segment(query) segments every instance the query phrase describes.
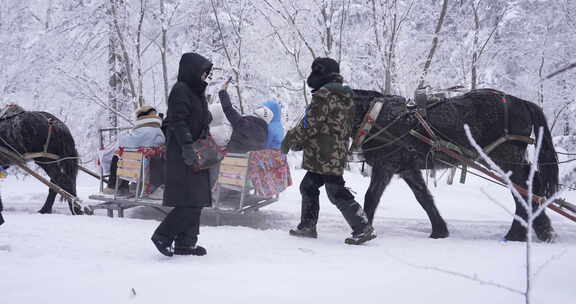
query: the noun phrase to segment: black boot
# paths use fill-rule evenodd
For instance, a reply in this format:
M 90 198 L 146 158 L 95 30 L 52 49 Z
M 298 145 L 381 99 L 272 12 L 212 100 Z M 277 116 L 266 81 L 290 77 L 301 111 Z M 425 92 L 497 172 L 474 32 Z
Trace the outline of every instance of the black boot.
M 174 255 L 186 255 L 203 256 L 207 254 L 207 250 L 203 247 L 198 245 L 194 246 L 188 247 L 175 247 L 174 250 Z
M 316 238 L 318 237 L 317 232 L 315 227 L 301 227 L 300 225 L 295 229 L 291 229 L 289 232 L 290 235 L 300 237 L 312 238 Z
M 207 252 L 205 248 L 197 245 L 199 230 L 199 219 L 200 213 L 198 212 L 194 218 L 195 219 L 193 223 L 185 232 L 179 233 L 176 237 L 174 241 L 174 255 L 188 255 L 203 256 L 207 254 Z
M 0 213 L 0 225 L 1 225 L 5 222 L 3 218 L 1 211 Z
M 359 245 L 364 243 L 377 237 L 374 233 L 374 229 L 369 225 L 368 224 L 365 228 L 358 232 L 354 232 L 352 233 L 352 237 L 344 239 L 346 244 L 355 245 Z
M 165 237 L 157 234 L 154 234 L 151 239 L 154 245 L 155 245 L 159 252 L 166 256 L 170 257 L 174 254 L 172 250 L 172 241 Z

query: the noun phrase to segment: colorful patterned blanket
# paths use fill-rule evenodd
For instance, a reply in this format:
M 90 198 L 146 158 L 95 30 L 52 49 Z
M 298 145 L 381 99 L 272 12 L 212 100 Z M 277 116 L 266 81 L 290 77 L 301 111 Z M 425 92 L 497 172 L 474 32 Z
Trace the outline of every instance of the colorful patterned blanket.
M 250 152 L 249 163 L 249 177 L 253 187 L 254 187 L 256 196 L 267 197 L 271 197 L 281 192 L 291 185 L 292 185 L 292 181 L 286 156 L 279 150 L 268 149 L 264 150 Z

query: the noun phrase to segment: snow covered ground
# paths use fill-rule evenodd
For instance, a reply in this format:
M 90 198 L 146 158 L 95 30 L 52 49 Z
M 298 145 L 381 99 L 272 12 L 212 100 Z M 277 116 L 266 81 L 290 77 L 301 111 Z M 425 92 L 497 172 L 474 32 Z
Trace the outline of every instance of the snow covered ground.
M 442 272 L 432 268 L 457 272 L 517 289 L 524 289 L 524 244 L 500 241 L 511 223 L 511 217 L 490 201 L 484 193 L 512 207 L 511 194 L 498 186 L 470 176 L 466 184 L 449 186 L 442 180 L 432 189 L 440 210 L 448 222 L 452 237 L 442 240 L 429 240 L 430 224 L 403 180 L 395 179 L 385 193 L 374 224 L 379 237 L 363 246 L 347 246 L 342 241 L 351 232 L 337 210 L 323 195 L 317 241 L 290 237 L 286 231 L 298 223 L 300 206 L 297 186 L 304 172 L 296 169 L 293 173 L 296 185 L 281 194 L 280 201 L 255 214 L 224 217 L 224 226 L 214 227 L 214 215 L 206 211 L 199 242 L 208 249 L 208 256 L 166 258 L 158 253 L 148 239 L 161 218 L 155 210 L 139 209 L 129 213 L 129 218 L 108 218 L 102 210 L 95 216 L 69 216 L 63 203 L 57 202 L 56 215 L 40 215 L 35 213 L 42 205 L 48 189 L 31 179 L 19 180 L 11 176 L 1 184 L 7 222 L 0 229 L 0 303 L 99 303 L 364 303 L 515 303 L 522 303 L 521 295 Z M 536 279 L 534 288 L 536 303 L 576 303 L 576 225 L 548 211 L 560 238 L 555 244 L 535 244 L 535 268 L 544 264 Z M 369 180 L 356 173 L 346 173 L 347 185 L 357 192 L 357 198 L 361 203 Z M 83 200 L 98 189 L 93 180 L 81 173 L 78 192 Z M 573 192 L 568 195 L 569 200 L 576 201 L 576 196 Z

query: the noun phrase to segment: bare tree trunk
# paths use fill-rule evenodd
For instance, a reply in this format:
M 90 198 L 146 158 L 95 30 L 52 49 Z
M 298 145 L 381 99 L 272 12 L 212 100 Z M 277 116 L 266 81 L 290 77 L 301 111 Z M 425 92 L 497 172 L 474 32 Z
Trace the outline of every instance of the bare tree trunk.
M 385 53 L 386 61 L 385 77 L 384 90 L 384 94 L 391 94 L 392 88 L 393 78 L 393 74 L 396 44 L 398 24 L 398 13 L 397 0 L 393 0 L 393 11 L 391 27 L 392 31 L 391 31 L 388 43 L 388 48 Z
M 127 90 L 127 75 L 126 66 L 124 63 L 124 57 L 121 50 L 118 32 L 118 26 L 116 18 L 115 9 L 119 6 L 125 5 L 124 0 L 110 0 L 109 5 L 108 13 L 110 20 L 108 25 L 109 31 L 108 62 L 109 77 L 108 86 L 108 100 L 109 106 L 108 123 L 114 128 L 119 127 L 118 113 L 122 113 L 124 108 L 123 106 L 127 100 L 130 100 L 129 94 Z M 116 132 L 110 132 L 111 140 L 117 136 Z
M 160 49 L 162 69 L 163 82 L 164 94 L 164 98 L 166 105 L 168 102 L 168 96 L 169 92 L 168 85 L 167 57 L 167 32 L 168 28 L 166 12 L 165 5 L 165 0 L 160 0 L 161 20 L 161 44 Z
M 351 0 L 348 0 L 347 2 L 343 0 L 342 3 L 342 10 L 339 34 L 338 53 L 338 62 L 340 63 L 342 59 L 343 38 L 344 26 L 350 10 L 350 4 Z
M 53 10 L 53 0 L 49 0 L 48 3 L 46 11 L 45 26 L 45 30 L 49 30 L 51 27 L 52 18 Z
M 117 38 L 117 44 L 120 48 L 121 53 L 120 60 L 124 67 L 126 79 L 130 92 L 134 110 L 138 107 L 137 98 L 138 95 L 136 89 L 132 74 L 132 64 L 126 43 L 126 39 L 124 38 L 123 29 L 120 25 L 119 19 L 118 8 L 120 7 L 125 11 L 125 4 L 124 0 L 111 0 L 111 7 L 113 26 L 115 30 Z
M 411 11 L 414 4 L 414 0 L 412 0 L 404 13 L 400 14 L 398 7 L 398 0 L 386 0 L 387 5 L 384 9 L 381 1 L 377 7 L 376 0 L 372 0 L 372 14 L 374 25 L 374 31 L 376 43 L 382 66 L 384 71 L 383 90 L 384 94 L 391 94 L 396 70 L 396 50 L 398 38 L 403 24 L 407 19 Z M 388 17 L 384 17 L 381 25 L 378 16 L 378 8 L 383 11 L 391 15 Z M 382 34 L 378 30 L 379 25 L 383 27 Z M 385 47 L 383 41 L 387 41 L 387 45 Z
M 332 18 L 334 13 L 332 7 L 328 8 L 328 4 L 326 0 L 323 0 L 320 6 L 320 11 L 322 18 L 322 20 L 319 25 L 324 28 L 324 32 L 321 38 L 324 43 L 325 50 L 324 52 L 327 57 L 331 55 L 333 47 L 333 42 L 334 40 L 332 30 Z
M 478 64 L 481 57 L 484 53 L 486 49 L 488 44 L 492 38 L 504 16 L 506 9 L 504 9 L 500 15 L 496 17 L 496 21 L 490 33 L 487 38 L 483 42 L 481 46 L 480 45 L 479 39 L 481 27 L 479 13 L 479 7 L 482 0 L 478 0 L 478 2 L 475 0 L 471 2 L 472 10 L 473 8 L 474 20 L 474 32 L 473 49 L 471 71 L 471 89 L 476 89 L 478 84 Z
M 234 66 L 231 55 L 225 40 L 223 31 L 216 6 L 214 0 L 210 0 L 218 29 L 221 42 L 222 42 L 226 57 L 228 62 L 231 67 L 235 67 Z M 236 83 L 235 85 L 239 100 L 239 105 L 241 114 L 244 114 L 244 110 L 241 92 L 240 86 L 241 78 L 240 70 L 237 68 L 233 68 L 233 71 Z M 239 58 L 239 66 L 241 59 Z M 239 53 L 239 57 L 242 56 Z M 238 21 L 241 22 L 243 21 Z
M 436 26 L 433 39 L 432 40 L 432 45 L 426 60 L 421 78 L 418 87 L 423 87 L 426 81 L 426 77 L 428 73 L 439 42 L 438 36 L 442 28 L 447 12 L 448 4 L 448 0 L 444 0 L 442 6 L 440 14 Z
M 384 53 L 382 44 L 379 31 L 378 30 L 379 26 L 378 15 L 377 11 L 376 0 L 372 0 L 372 11 L 373 25 L 374 35 L 378 53 L 379 55 L 381 64 L 385 65 L 386 61 L 384 57 Z M 384 84 L 386 78 L 384 78 Z
M 541 58 L 541 60 L 538 73 L 540 81 L 539 85 L 538 94 L 538 100 L 541 107 L 542 109 L 544 105 L 544 91 L 543 74 L 543 70 L 545 63 L 545 56 L 544 51 L 542 51 Z
M 472 58 L 471 73 L 471 89 L 473 90 L 477 88 L 477 73 L 478 51 L 480 23 L 478 12 L 478 7 L 474 0 L 471 3 L 473 9 L 474 19 L 474 27 L 473 50 Z
M 141 107 L 144 105 L 143 87 L 144 86 L 143 82 L 142 59 L 142 53 L 141 42 L 143 21 L 145 16 L 147 0 L 140 0 L 140 14 L 139 19 L 136 36 L 136 48 L 137 70 L 138 92 L 137 94 L 138 106 Z
M 115 128 L 119 126 L 117 113 L 119 109 L 119 97 L 123 94 L 122 83 L 123 78 L 121 70 L 119 67 L 121 59 L 121 56 L 118 51 L 118 45 L 116 32 L 112 20 L 109 23 L 109 38 L 108 57 L 109 81 L 109 92 L 108 94 L 110 111 L 109 112 L 108 120 L 110 127 Z M 110 133 L 112 137 L 116 137 L 116 132 L 114 131 Z M 114 18 L 110 9 L 109 11 L 110 19 Z M 110 6 L 115 5 L 113 2 L 118 0 L 111 0 Z

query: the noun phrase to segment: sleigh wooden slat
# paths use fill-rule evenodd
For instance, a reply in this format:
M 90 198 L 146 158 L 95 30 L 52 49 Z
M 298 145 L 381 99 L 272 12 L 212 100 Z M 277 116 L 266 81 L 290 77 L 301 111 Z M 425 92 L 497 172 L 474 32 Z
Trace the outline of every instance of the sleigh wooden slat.
M 247 156 L 242 156 L 242 154 L 230 153 L 222 160 L 221 165 L 226 165 L 243 166 L 247 166 L 248 164 L 248 160 Z
M 141 165 L 141 161 L 132 160 L 128 160 L 122 159 L 122 160 L 118 162 L 118 166 L 125 169 L 140 169 Z
M 124 151 L 121 156 L 121 159 L 126 160 L 130 160 L 141 161 L 143 157 L 142 153 L 134 151 Z
M 243 186 L 245 182 L 244 177 L 245 179 L 245 175 L 241 175 L 243 176 L 239 176 L 239 178 L 231 178 L 227 177 L 219 176 L 218 181 L 219 184 L 229 185 L 238 186 L 242 187 Z
M 235 174 L 245 175 L 247 170 L 247 166 L 239 166 L 223 164 L 220 168 L 220 172 L 222 173 Z

